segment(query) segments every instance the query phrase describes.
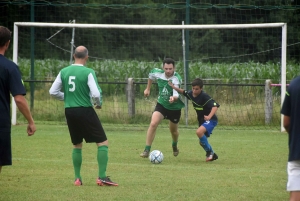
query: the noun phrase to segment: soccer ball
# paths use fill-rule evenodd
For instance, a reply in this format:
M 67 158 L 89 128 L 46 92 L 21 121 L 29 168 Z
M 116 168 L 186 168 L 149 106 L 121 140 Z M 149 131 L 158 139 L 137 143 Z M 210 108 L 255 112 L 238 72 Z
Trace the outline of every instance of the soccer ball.
M 150 153 L 149 158 L 150 162 L 154 164 L 158 164 L 162 162 L 163 160 L 163 153 L 161 151 L 157 150 L 154 150 Z

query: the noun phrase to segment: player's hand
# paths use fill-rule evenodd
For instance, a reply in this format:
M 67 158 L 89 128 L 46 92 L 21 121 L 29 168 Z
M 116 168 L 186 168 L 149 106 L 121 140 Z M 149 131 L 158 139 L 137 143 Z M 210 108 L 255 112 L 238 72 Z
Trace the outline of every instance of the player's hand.
M 145 89 L 144 92 L 144 97 L 148 97 L 150 94 L 150 90 L 149 89 Z
M 170 96 L 169 102 L 172 103 L 176 100 L 175 99 L 173 96 Z
M 210 117 L 205 115 L 204 116 L 204 120 L 209 121 L 210 119 Z
M 173 89 L 174 87 L 174 85 L 169 79 L 168 83 Z
M 28 136 L 32 136 L 35 132 L 36 131 L 36 127 L 34 123 L 32 124 L 28 124 L 27 129 Z
M 102 107 L 98 105 L 97 106 L 96 104 L 95 109 L 101 109 Z

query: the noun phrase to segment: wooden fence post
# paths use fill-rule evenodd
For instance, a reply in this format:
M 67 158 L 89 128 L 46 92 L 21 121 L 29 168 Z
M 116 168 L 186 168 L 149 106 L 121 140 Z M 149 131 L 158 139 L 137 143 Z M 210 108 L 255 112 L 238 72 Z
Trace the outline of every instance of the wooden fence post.
M 265 124 L 270 124 L 271 122 L 273 111 L 273 102 L 272 93 L 271 84 L 271 80 L 266 80 L 265 85 Z
M 127 81 L 127 95 L 128 109 L 128 113 L 129 117 L 134 117 L 135 115 L 135 95 L 134 86 L 134 82 L 133 78 L 128 78 Z

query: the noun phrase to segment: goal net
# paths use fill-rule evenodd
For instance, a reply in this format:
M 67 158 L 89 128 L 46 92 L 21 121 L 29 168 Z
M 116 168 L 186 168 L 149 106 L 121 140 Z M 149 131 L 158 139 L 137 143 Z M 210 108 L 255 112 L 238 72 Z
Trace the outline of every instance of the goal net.
M 176 70 L 183 79 L 182 88 L 191 89 L 190 82 L 196 78 L 202 78 L 204 82 L 204 90 L 221 105 L 217 113 L 219 120 L 218 128 L 230 128 L 235 129 L 240 127 L 257 128 L 271 128 L 283 130 L 280 109 L 286 89 L 286 35 L 287 25 L 283 23 L 243 24 L 205 25 L 130 25 L 104 24 L 76 24 L 75 20 L 70 23 L 46 23 L 18 22 L 14 23 L 13 54 L 13 61 L 19 65 L 28 94 L 26 97 L 36 121 L 65 121 L 63 103 L 51 98 L 48 91 L 59 70 L 71 64 L 73 51 L 78 45 L 85 45 L 89 51 L 89 59 L 87 66 L 94 69 L 104 96 L 103 110 L 97 111 L 103 123 L 120 125 L 124 127 L 131 125 L 148 125 L 158 93 L 156 84 L 152 86 L 150 97 L 144 99 L 143 92 L 147 84 L 148 74 L 152 68 L 161 68 L 163 58 L 172 57 L 176 62 Z M 187 102 L 182 114 L 181 126 L 197 127 L 197 118 L 191 104 Z M 265 83 L 267 79 L 271 79 L 273 83 L 281 83 L 283 87 L 271 89 L 271 96 L 266 97 Z M 12 112 L 12 125 L 24 120 L 13 103 Z

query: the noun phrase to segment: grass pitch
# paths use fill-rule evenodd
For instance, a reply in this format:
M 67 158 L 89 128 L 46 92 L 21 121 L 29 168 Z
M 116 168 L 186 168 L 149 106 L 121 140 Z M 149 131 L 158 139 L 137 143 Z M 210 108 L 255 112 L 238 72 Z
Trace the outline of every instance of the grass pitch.
M 196 137 L 195 130 L 180 128 L 179 148 L 181 152 L 177 158 L 172 155 L 171 138 L 167 128 L 158 128 L 155 140 L 152 146 L 152 150 L 157 149 L 164 153 L 164 161 L 160 164 L 151 164 L 149 160 L 139 157 L 145 146 L 146 128 L 130 129 L 112 129 L 104 125 L 109 141 L 109 162 L 106 174 L 110 176 L 112 180 L 119 183 L 119 187 L 100 187 L 95 184 L 98 171 L 96 157 L 96 144 L 83 144 L 83 160 L 82 169 L 83 187 L 73 187 L 74 177 L 71 157 L 72 147 L 66 125 L 51 125 L 37 124 L 37 133 L 31 137 L 26 136 L 26 125 L 13 126 L 12 133 L 13 165 L 3 167 L 0 176 L 0 200 L 26 200 L 30 201 L 51 200 L 149 200 L 201 200 L 260 201 L 276 201 L 287 200 L 290 195 L 286 191 L 286 165 L 288 152 L 287 143 L 288 135 L 284 133 L 271 131 L 223 130 L 216 129 L 209 139 L 209 141 L 220 158 L 212 162 L 205 162 L 205 153 L 199 145 Z

